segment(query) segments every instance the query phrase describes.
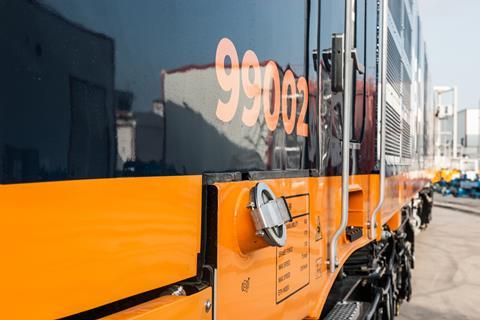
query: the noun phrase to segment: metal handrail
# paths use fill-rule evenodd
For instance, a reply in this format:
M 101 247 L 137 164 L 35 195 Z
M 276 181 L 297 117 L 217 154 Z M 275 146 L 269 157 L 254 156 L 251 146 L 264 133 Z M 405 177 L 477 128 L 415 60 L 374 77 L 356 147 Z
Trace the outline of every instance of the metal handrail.
M 373 210 L 371 219 L 369 223 L 370 231 L 369 235 L 370 239 L 375 238 L 376 224 L 377 216 L 383 206 L 385 199 L 385 180 L 386 170 L 385 155 L 386 133 L 386 75 L 387 61 L 386 57 L 387 49 L 387 27 L 388 5 L 388 0 L 384 0 L 382 3 L 382 43 L 380 55 L 381 61 L 381 99 L 380 103 L 381 109 L 381 119 L 380 142 L 380 195 L 379 200 L 374 210 Z
M 350 157 L 350 122 L 352 106 L 352 88 L 353 64 L 352 60 L 353 38 L 353 0 L 345 0 L 345 23 L 344 62 L 345 66 L 344 71 L 344 92 L 343 103 L 344 107 L 343 118 L 343 132 L 342 155 L 342 207 L 341 222 L 339 227 L 336 231 L 331 240 L 329 256 L 329 262 L 330 272 L 335 272 L 338 263 L 337 258 L 337 250 L 339 237 L 345 232 L 348 220 L 349 194 Z

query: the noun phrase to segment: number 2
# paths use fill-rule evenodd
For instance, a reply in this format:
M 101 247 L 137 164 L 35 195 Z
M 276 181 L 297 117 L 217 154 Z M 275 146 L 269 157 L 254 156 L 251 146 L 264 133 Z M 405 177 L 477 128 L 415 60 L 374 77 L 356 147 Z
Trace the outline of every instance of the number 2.
M 308 107 L 308 99 L 309 95 L 308 90 L 308 86 L 305 78 L 304 77 L 300 77 L 297 84 L 298 91 L 303 93 L 303 102 L 298 119 L 297 124 L 297 129 L 296 131 L 298 136 L 302 136 L 307 137 L 308 135 L 308 125 L 305 121 L 306 114 Z

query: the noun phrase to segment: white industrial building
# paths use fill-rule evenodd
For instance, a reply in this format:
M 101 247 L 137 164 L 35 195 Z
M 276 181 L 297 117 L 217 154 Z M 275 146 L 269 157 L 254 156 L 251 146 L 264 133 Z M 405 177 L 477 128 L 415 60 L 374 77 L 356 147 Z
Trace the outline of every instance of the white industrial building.
M 472 171 L 477 172 L 480 164 L 480 107 L 468 108 L 455 112 L 453 107 L 448 105 L 440 105 L 437 109 L 436 115 L 435 146 L 435 156 L 437 167 L 447 167 L 459 169 L 463 171 Z M 456 121 L 456 126 L 453 125 Z M 456 139 L 456 144 L 453 143 Z
M 468 108 L 458 112 L 457 117 L 457 125 L 458 131 L 457 138 L 458 152 L 461 157 L 476 158 L 480 158 L 480 108 Z

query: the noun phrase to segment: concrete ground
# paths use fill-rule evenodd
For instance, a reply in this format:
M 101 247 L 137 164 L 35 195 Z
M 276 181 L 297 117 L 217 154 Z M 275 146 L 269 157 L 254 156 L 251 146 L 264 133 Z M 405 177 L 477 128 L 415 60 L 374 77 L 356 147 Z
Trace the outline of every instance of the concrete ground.
M 452 196 L 443 196 L 439 194 L 435 194 L 434 199 L 436 205 L 441 207 L 453 209 L 480 214 L 480 199 L 464 198 L 456 198 Z
M 480 214 L 438 207 L 433 208 L 433 220 L 429 227 L 416 238 L 416 265 L 413 271 L 413 296 L 410 302 L 405 302 L 400 308 L 400 320 L 437 319 L 461 320 L 466 319 L 480 319 Z M 480 200 L 476 200 L 480 204 Z

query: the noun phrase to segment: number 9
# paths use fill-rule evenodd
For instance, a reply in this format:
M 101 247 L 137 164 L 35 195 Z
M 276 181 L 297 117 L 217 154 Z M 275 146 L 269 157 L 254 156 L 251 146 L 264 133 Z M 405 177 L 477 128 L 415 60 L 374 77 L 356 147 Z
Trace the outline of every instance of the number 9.
M 242 60 L 242 72 L 241 70 L 243 88 L 245 93 L 248 98 L 253 98 L 253 102 L 251 108 L 244 107 L 242 118 L 244 124 L 249 127 L 255 125 L 259 116 L 260 109 L 261 95 L 261 76 L 259 62 L 256 54 L 251 50 L 246 51 Z M 253 82 L 250 81 L 249 72 L 251 67 L 254 73 L 254 77 Z
M 236 112 L 238 106 L 240 90 L 240 73 L 238 53 L 232 41 L 227 38 L 222 38 L 219 43 L 216 51 L 215 66 L 217 79 L 221 88 L 227 92 L 231 92 L 230 98 L 227 102 L 223 102 L 220 98 L 217 102 L 216 116 L 224 122 L 228 122 L 232 120 Z M 226 56 L 230 58 L 231 64 L 229 73 L 226 72 L 225 61 Z

